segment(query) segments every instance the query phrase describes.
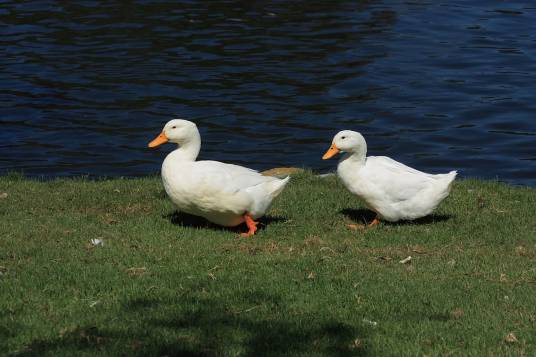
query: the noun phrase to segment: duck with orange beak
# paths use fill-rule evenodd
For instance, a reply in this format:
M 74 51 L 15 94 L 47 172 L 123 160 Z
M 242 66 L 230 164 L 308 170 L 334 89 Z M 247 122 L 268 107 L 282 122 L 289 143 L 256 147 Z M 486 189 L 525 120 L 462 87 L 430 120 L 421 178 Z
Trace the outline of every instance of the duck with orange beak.
M 436 208 L 448 195 L 457 172 L 453 171 L 446 174 L 430 174 L 419 171 L 385 156 L 367 156 L 367 145 L 365 139 L 359 132 L 345 130 L 336 134 L 329 149 L 322 157 L 325 161 L 342 152 L 337 169 L 337 174 L 347 189 L 362 199 L 370 209 L 376 212 L 377 216 L 368 226 L 373 226 L 379 224 L 381 219 L 392 222 L 403 220 L 413 220 L 431 214 Z
M 273 199 L 279 195 L 289 181 L 289 177 L 282 179 L 262 175 L 257 171 L 237 165 L 228 164 L 216 161 L 196 161 L 201 147 L 201 138 L 196 125 L 190 121 L 179 119 L 173 119 L 165 125 L 161 134 L 147 145 L 151 148 L 155 148 L 165 143 L 173 143 L 179 145 L 176 149 L 167 155 L 162 165 L 161 174 L 165 191 L 178 210 L 189 214 L 203 217 L 209 221 L 222 226 L 236 226 L 245 222 L 249 231 L 242 236 L 252 236 L 257 230 L 257 219 L 264 215 L 271 205 Z

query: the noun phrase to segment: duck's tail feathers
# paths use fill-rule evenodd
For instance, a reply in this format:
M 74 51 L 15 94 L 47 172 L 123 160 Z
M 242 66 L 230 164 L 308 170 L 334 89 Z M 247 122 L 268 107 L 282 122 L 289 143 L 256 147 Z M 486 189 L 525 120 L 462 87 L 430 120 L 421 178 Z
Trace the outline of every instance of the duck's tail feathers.
M 250 212 L 255 219 L 263 215 L 268 210 L 271 205 L 273 199 L 279 195 L 283 190 L 285 186 L 288 182 L 290 178 L 288 175 L 285 179 L 274 179 L 253 187 L 248 190 L 254 198 L 252 208 L 251 206 Z
M 285 177 L 287 178 L 282 179 L 278 179 L 271 182 L 270 181 L 271 191 L 271 196 L 274 198 L 278 196 L 283 190 L 290 179 L 290 176 Z
M 447 189 L 446 187 L 447 192 L 450 192 L 452 185 L 457 175 L 457 171 L 455 170 L 443 175 L 446 182 L 446 183 Z
M 450 178 L 450 180 L 452 183 L 455 179 L 457 175 L 458 174 L 456 170 L 454 170 L 450 172 L 446 175 Z

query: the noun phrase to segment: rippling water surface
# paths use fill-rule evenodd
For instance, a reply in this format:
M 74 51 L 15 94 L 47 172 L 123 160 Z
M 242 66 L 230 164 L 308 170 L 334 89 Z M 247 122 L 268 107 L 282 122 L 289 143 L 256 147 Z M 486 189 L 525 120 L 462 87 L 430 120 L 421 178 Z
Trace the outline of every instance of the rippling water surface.
M 157 172 L 169 146 L 151 152 L 146 146 L 167 120 L 178 116 L 197 122 L 204 140 L 201 157 L 237 163 L 261 169 L 277 166 L 308 166 L 322 172 L 334 169 L 335 162 L 320 160 L 337 130 L 350 129 L 361 131 L 369 142 L 369 155 L 387 155 L 420 169 L 436 173 L 457 168 L 463 176 L 494 178 L 520 184 L 536 185 L 536 4 L 532 1 L 369 1 L 282 1 L 278 2 L 234 1 L 125 1 L 121 2 L 95 1 L 3 1 L 0 8 L 0 172 L 23 170 L 28 175 L 58 176 L 88 174 L 94 176 L 138 176 Z

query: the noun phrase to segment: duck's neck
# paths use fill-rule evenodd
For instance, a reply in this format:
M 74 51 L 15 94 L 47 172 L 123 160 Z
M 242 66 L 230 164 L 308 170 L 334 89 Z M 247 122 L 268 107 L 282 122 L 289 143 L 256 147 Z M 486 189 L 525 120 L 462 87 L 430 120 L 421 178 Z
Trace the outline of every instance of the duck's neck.
M 196 133 L 196 135 L 189 138 L 188 141 L 182 143 L 178 145 L 178 148 L 174 150 L 171 154 L 175 160 L 186 161 L 195 161 L 200 151 L 201 145 L 201 139 L 199 133 Z
M 350 166 L 354 167 L 356 166 L 361 167 L 365 165 L 366 157 L 366 152 L 347 152 L 342 155 L 342 156 L 339 161 L 340 168 L 341 167 Z

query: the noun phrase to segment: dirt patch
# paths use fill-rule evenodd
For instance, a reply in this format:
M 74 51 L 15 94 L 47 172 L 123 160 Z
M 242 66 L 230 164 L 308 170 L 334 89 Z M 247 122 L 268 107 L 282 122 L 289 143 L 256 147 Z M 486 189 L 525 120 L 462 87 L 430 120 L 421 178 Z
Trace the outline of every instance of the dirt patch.
M 278 168 L 274 168 L 261 172 L 262 175 L 267 176 L 272 176 L 282 178 L 287 176 L 293 174 L 304 172 L 304 170 L 299 168 L 291 167 L 276 167 Z

